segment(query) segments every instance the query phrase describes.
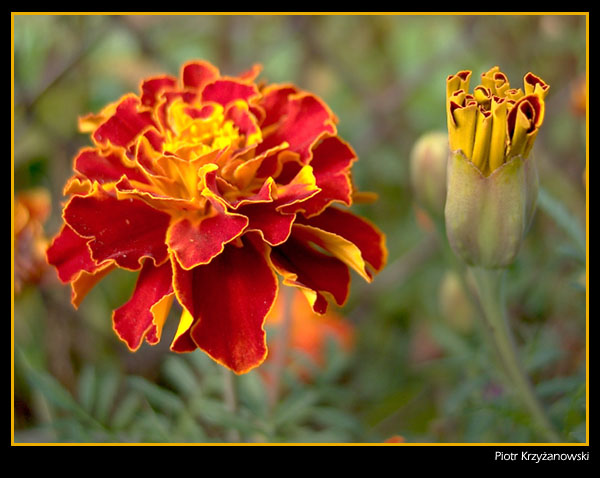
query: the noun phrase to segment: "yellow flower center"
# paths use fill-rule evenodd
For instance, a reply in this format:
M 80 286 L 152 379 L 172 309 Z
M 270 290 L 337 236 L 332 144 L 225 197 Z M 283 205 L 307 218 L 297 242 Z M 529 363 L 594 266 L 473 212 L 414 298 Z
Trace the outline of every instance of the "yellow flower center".
M 241 147 L 245 140 L 232 120 L 225 118 L 224 109 L 220 104 L 214 103 L 208 104 L 201 107 L 194 107 L 184 103 L 181 99 L 177 99 L 168 107 L 167 117 L 171 130 L 167 131 L 163 148 L 163 153 L 172 153 L 183 159 L 191 160 L 217 149 L 221 149 L 230 146 Z

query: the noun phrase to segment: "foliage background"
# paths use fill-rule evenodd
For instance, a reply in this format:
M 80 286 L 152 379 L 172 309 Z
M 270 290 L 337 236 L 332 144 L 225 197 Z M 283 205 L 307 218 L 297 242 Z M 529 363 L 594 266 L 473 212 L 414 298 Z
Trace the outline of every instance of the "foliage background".
M 168 351 L 168 332 L 161 344 L 130 354 L 112 331 L 110 312 L 128 299 L 136 277 L 128 273 L 114 274 L 91 292 L 77 312 L 69 304 L 69 290 L 49 271 L 45 280 L 14 297 L 13 328 L 14 356 L 14 442 L 218 442 L 232 440 L 279 442 L 381 442 L 398 434 L 409 442 L 532 442 L 541 439 L 497 373 L 488 345 L 481 340 L 476 307 L 449 305 L 440 291 L 449 270 L 447 247 L 415 207 L 409 179 L 409 152 L 420 135 L 432 130 L 445 130 L 445 77 L 465 68 L 473 71 L 474 77 L 498 64 L 515 86 L 529 70 L 550 84 L 545 121 L 535 145 L 542 189 L 537 215 L 518 259 L 508 273 L 508 297 L 512 322 L 524 361 L 539 394 L 565 442 L 586 442 L 586 235 L 586 115 L 576 107 L 580 83 L 586 79 L 586 15 L 425 15 L 248 15 L 196 16 L 14 15 L 14 193 L 39 185 L 50 190 L 54 207 L 45 232 L 52 237 L 59 229 L 63 184 L 71 173 L 72 157 L 90 140 L 77 132 L 77 118 L 138 89 L 141 78 L 165 72 L 177 75 L 181 63 L 197 57 L 211 61 L 227 74 L 236 74 L 260 62 L 267 82 L 292 82 L 321 96 L 340 119 L 339 134 L 353 145 L 360 159 L 354 166 L 355 183 L 362 189 L 379 193 L 379 202 L 356 208 L 386 231 L 390 263 L 372 285 L 354 279 L 349 302 L 341 312 L 355 329 L 356 342 L 349 354 L 330 342 L 324 367 L 314 367 L 314 378 L 308 382 L 286 368 L 277 404 L 269 405 L 265 384 L 259 370 L 234 379 L 238 401 L 234 412 L 224 399 L 222 370 L 200 352 L 178 357 Z

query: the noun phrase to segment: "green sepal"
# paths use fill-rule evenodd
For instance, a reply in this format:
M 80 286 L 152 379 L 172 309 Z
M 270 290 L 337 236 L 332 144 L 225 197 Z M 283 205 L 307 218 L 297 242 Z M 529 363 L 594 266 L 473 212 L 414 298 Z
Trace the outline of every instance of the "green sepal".
M 512 158 L 487 176 L 483 175 L 480 170 L 458 150 L 449 154 L 447 173 L 447 194 L 445 208 L 446 231 L 449 242 L 454 252 L 468 264 L 488 268 L 501 268 L 509 266 L 515 259 L 535 211 L 538 191 L 538 177 L 535 162 L 532 157 L 524 158 L 517 156 Z

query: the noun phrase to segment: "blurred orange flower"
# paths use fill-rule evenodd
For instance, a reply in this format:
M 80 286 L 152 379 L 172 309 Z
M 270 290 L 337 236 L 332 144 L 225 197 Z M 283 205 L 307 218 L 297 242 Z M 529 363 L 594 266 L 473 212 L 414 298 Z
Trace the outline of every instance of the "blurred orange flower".
M 391 437 L 385 440 L 384 439 L 384 443 L 404 443 L 406 442 L 405 438 L 399 435 L 395 435 Z
M 330 340 L 334 340 L 344 351 L 349 351 L 354 343 L 354 328 L 352 324 L 331 309 L 324 315 L 316 315 L 299 290 L 293 289 L 290 294 L 279 294 L 274 306 L 266 320 L 266 325 L 276 327 L 279 334 L 286 333 L 284 329 L 285 315 L 290 313 L 290 320 L 287 341 L 288 347 L 292 350 L 299 351 L 306 355 L 318 366 L 323 366 L 325 362 L 326 343 Z M 280 342 L 275 340 L 269 343 L 270 348 L 269 361 L 279 353 Z M 305 376 L 309 372 L 302 367 L 301 374 Z M 290 361 L 294 360 L 290 357 Z
M 20 293 L 25 284 L 36 284 L 41 280 L 47 267 L 45 252 L 48 243 L 43 226 L 49 215 L 51 208 L 51 201 L 49 192 L 41 187 L 20 192 L 16 195 L 14 205 L 14 276 L 15 293 Z
M 576 115 L 585 117 L 587 109 L 587 83 L 585 78 L 582 77 L 575 81 L 571 89 L 571 108 L 574 114 Z

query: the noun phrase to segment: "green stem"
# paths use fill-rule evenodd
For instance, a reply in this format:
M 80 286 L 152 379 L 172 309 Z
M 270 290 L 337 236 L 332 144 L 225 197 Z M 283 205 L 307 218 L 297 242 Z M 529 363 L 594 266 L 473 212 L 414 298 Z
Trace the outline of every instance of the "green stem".
M 222 366 L 223 370 L 223 397 L 227 410 L 233 414 L 237 414 L 237 391 L 234 372 Z M 241 441 L 241 436 L 238 430 L 232 428 L 226 432 L 226 437 L 229 442 L 237 443 Z
M 504 270 L 493 270 L 478 268 L 472 268 L 471 270 L 475 278 L 480 301 L 484 314 L 484 319 L 508 377 L 523 404 L 528 410 L 542 433 L 549 442 L 559 442 L 560 439 L 537 397 L 530 381 L 518 358 L 517 348 L 507 319 L 504 290 Z
M 290 343 L 290 335 L 292 323 L 292 308 L 294 296 L 294 289 L 290 286 L 286 286 L 281 283 L 279 293 L 283 295 L 284 302 L 283 311 L 283 316 L 278 330 L 277 341 L 277 346 L 274 347 L 271 372 L 272 380 L 271 386 L 268 390 L 268 399 L 271 410 L 274 410 L 279 400 L 281 389 L 281 383 L 288 355 L 288 351 Z

